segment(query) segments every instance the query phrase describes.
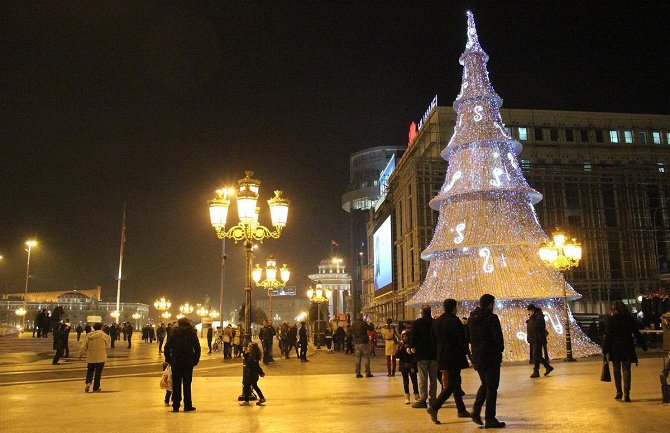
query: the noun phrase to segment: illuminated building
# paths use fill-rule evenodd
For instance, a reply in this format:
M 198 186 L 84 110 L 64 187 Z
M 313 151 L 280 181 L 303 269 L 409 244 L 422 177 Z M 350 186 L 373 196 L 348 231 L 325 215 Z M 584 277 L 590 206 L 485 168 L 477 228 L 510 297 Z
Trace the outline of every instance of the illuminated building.
M 338 316 L 343 319 L 346 315 L 351 315 L 352 309 L 351 284 L 352 280 L 350 275 L 346 272 L 346 268 L 341 259 L 323 259 L 318 266 L 318 273 L 308 275 L 309 279 L 314 283 L 318 281 L 322 283 L 324 289 L 328 289 L 332 291 L 332 295 L 329 300 L 328 307 L 330 317 Z

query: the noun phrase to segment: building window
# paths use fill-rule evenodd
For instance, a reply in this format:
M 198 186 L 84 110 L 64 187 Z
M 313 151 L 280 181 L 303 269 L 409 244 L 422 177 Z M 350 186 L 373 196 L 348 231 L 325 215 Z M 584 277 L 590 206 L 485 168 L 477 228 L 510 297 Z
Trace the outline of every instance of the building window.
M 666 143 L 670 145 L 670 132 L 667 132 L 666 135 Z
M 653 133 L 652 131 L 653 143 L 656 144 L 661 144 L 661 136 L 660 132 L 654 131 Z
M 585 161 L 583 165 L 584 172 L 585 171 L 591 172 L 590 171 L 592 170 L 592 166 L 590 161 Z
M 596 142 L 599 143 L 603 143 L 604 141 L 604 135 L 602 130 L 596 130 L 595 132 Z
M 625 131 L 624 132 L 624 140 L 626 144 L 629 144 L 633 143 L 633 138 L 632 131 L 627 131 L 629 130 Z
M 522 159 L 521 162 L 521 167 L 523 172 L 527 172 L 526 173 L 531 171 L 531 165 L 529 160 Z
M 558 141 L 558 130 L 555 128 L 551 128 L 550 131 L 550 139 L 553 143 L 554 142 Z
M 619 141 L 619 136 L 618 131 L 614 130 L 610 130 L 609 132 L 610 140 L 611 143 L 618 143 Z
M 585 129 L 581 129 L 580 132 L 580 138 L 581 142 L 587 142 L 589 141 L 588 136 L 588 131 Z
M 565 131 L 566 141 L 571 142 L 575 141 L 574 140 L 574 131 L 571 129 L 566 129 Z
M 537 141 L 543 141 L 543 129 L 541 128 L 534 128 L 534 133 L 536 142 Z
M 645 131 L 639 131 L 638 134 L 638 139 L 641 145 L 642 144 L 647 144 L 647 136 Z
M 658 162 L 657 164 L 658 168 L 658 172 L 661 173 L 665 173 L 665 169 L 664 164 L 663 162 Z
M 519 127 L 518 130 L 519 140 L 525 141 L 529 139 L 528 138 L 527 128 L 523 127 Z

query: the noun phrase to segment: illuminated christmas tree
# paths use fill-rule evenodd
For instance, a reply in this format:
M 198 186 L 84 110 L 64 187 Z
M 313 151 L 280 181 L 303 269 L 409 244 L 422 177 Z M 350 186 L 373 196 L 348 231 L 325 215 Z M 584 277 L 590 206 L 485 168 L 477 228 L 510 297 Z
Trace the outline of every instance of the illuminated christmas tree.
M 459 301 L 462 313 L 467 314 L 475 307 L 481 294 L 490 293 L 497 298 L 496 311 L 500 318 L 505 337 L 504 360 L 528 360 L 529 349 L 525 339 L 526 307 L 530 302 L 543 309 L 547 323 L 550 357 L 565 357 L 564 317 L 562 297 L 565 283 L 561 274 L 544 263 L 539 257 L 538 250 L 547 237 L 540 225 L 533 205 L 542 200 L 542 195 L 527 184 L 517 159 L 522 147 L 506 130 L 500 115 L 502 101 L 491 85 L 486 67 L 488 56 L 479 44 L 473 16 L 468 12 L 467 45 L 459 60 L 463 70 L 461 90 L 453 104 L 457 117 L 454 135 L 440 155 L 449 162 L 444 185 L 429 205 L 440 213 L 433 240 L 420 257 L 430 262 L 425 281 L 407 304 L 415 307 L 425 303 L 439 307 L 445 298 L 453 298 Z M 585 356 L 599 352 L 599 348 L 586 337 L 571 316 L 573 356 Z M 567 297 L 576 300 L 581 296 L 567 285 Z

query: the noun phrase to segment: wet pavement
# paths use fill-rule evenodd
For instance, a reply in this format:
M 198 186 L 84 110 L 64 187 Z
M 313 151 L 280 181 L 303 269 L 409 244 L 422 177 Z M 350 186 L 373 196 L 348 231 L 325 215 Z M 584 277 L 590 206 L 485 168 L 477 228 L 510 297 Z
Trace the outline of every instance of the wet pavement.
M 54 427 L 76 432 L 97 429 L 113 429 L 128 432 L 159 432 L 214 431 L 237 432 L 316 432 L 331 431 L 412 432 L 416 431 L 467 432 L 478 431 L 479 427 L 468 420 L 458 419 L 451 399 L 439 413 L 442 425 L 432 424 L 425 410 L 411 408 L 403 404 L 401 376 L 387 377 L 383 356 L 373 358 L 373 378 L 355 379 L 353 369 L 353 356 L 311 350 L 309 363 L 301 363 L 294 359 L 280 359 L 265 368 L 267 376 L 258 382 L 268 401 L 265 407 L 239 407 L 237 401 L 241 386 L 241 366 L 238 360 L 222 361 L 220 354 L 204 355 L 194 374 L 193 391 L 196 413 L 172 413 L 163 404 L 164 393 L 159 387 L 161 359 L 156 346 L 138 342 L 131 351 L 115 349 L 114 359 L 105 367 L 102 383 L 103 393 L 83 393 L 84 364 L 73 361 L 55 367 L 39 354 L 0 352 L 0 403 L 3 432 L 35 432 Z M 613 384 L 599 382 L 601 364 L 597 358 L 573 363 L 555 362 L 556 370 L 548 377 L 529 379 L 529 364 L 505 365 L 502 369 L 498 411 L 499 418 L 509 423 L 507 429 L 522 432 L 665 432 L 670 415 L 670 405 L 661 405 L 659 377 L 661 358 L 642 358 L 639 367 L 633 367 L 632 403 L 622 403 L 613 399 L 615 393 Z M 470 409 L 478 384 L 475 371 L 469 369 L 462 372 L 466 406 Z M 20 361 L 13 370 L 7 363 L 11 360 Z

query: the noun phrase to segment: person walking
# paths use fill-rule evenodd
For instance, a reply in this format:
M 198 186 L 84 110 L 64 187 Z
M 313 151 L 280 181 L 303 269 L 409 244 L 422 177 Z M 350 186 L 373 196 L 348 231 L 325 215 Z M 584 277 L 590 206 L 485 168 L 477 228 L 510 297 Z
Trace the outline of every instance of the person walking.
M 370 328 L 368 332 L 368 343 L 370 347 L 370 353 L 372 357 L 376 356 L 377 333 L 375 327 L 373 323 L 369 323 Z
M 356 378 L 362 378 L 361 369 L 361 364 L 362 358 L 365 358 L 365 365 L 366 377 L 373 377 L 370 366 L 370 354 L 369 333 L 371 326 L 365 321 L 362 313 L 359 313 L 357 318 L 356 318 L 351 326 L 352 330 L 352 337 L 355 350 L 356 362 L 355 361 Z
M 298 332 L 297 325 L 294 323 L 289 329 L 288 333 L 287 344 L 286 355 L 286 359 L 289 359 L 291 351 L 295 348 L 296 352 L 296 357 L 299 357 L 297 346 L 297 336 Z
M 262 392 L 258 386 L 258 379 L 266 375 L 260 365 L 260 361 L 262 357 L 261 350 L 257 343 L 251 341 L 244 350 L 243 382 L 243 394 L 244 400 L 240 405 L 245 406 L 249 405 L 249 400 L 252 393 L 252 389 L 257 393 L 258 399 L 255 405 L 262 406 L 266 401 Z
M 352 354 L 354 353 L 354 347 L 353 328 L 351 324 L 347 324 L 345 332 L 345 339 L 344 337 L 345 345 L 345 355 Z
M 395 376 L 396 368 L 396 359 L 395 355 L 397 351 L 398 336 L 395 328 L 392 324 L 392 318 L 386 318 L 386 325 L 382 327 L 380 331 L 385 343 L 385 352 L 387 368 L 387 376 L 391 377 Z
M 526 321 L 527 327 L 527 341 L 530 347 L 530 361 L 534 366 L 533 372 L 530 377 L 535 378 L 539 378 L 539 369 L 541 363 L 545 368 L 545 376 L 549 375 L 554 369 L 550 364 L 548 359 L 544 355 L 544 348 L 547 344 L 547 337 L 546 324 L 542 310 L 531 303 L 527 307 L 528 320 Z
M 63 323 L 54 327 L 53 334 L 53 349 L 55 350 L 55 354 L 52 361 L 52 365 L 58 365 L 60 359 L 64 354 L 66 342 L 65 338 L 65 334 L 66 324 Z
M 87 323 L 84 329 L 85 334 L 88 335 L 93 330 L 90 324 Z
M 614 381 L 616 389 L 615 399 L 620 400 L 623 398 L 625 402 L 630 402 L 631 378 L 631 363 L 638 364 L 638 360 L 635 350 L 635 340 L 639 344 L 644 351 L 648 350 L 646 343 L 640 332 L 637 324 L 625 304 L 620 301 L 615 301 L 611 308 L 610 315 L 606 320 L 603 353 L 608 361 L 612 362 Z M 622 375 L 623 377 L 623 390 L 622 387 Z
M 132 324 L 129 322 L 128 322 L 125 327 L 125 331 L 127 338 L 128 345 L 127 348 L 130 349 L 131 347 L 132 337 L 134 329 L 133 328 Z
M 163 323 L 161 323 L 156 332 L 159 345 L 158 350 L 159 348 L 159 354 L 163 352 L 162 351 L 166 335 L 166 329 Z
M 207 327 L 207 334 L 206 334 L 208 349 L 209 349 L 208 354 L 211 354 L 212 352 L 213 329 L 213 328 L 211 324 L 208 324 Z
M 187 318 L 183 317 L 178 320 L 178 326 L 173 330 L 172 335 L 166 343 L 164 351 L 165 360 L 170 366 L 172 371 L 173 391 L 172 398 L 173 412 L 178 412 L 182 398 L 182 386 L 183 388 L 184 412 L 187 412 L 196 410 L 192 403 L 191 386 L 193 369 L 199 362 L 201 351 L 196 329 L 191 324 Z
M 65 323 L 65 328 L 63 329 L 64 351 L 64 355 L 65 359 L 70 357 L 69 348 L 69 335 L 71 331 L 71 325 L 69 319 L 66 319 L 64 325 Z
M 115 340 L 117 339 L 118 335 L 118 333 L 117 335 L 119 329 L 115 326 L 117 324 L 112 324 L 109 329 L 109 335 L 111 342 L 111 348 L 115 348 Z
M 487 428 L 505 428 L 505 423 L 497 420 L 496 413 L 497 391 L 500 379 L 500 368 L 504 346 L 503 334 L 498 316 L 493 312 L 495 297 L 489 294 L 485 294 L 480 297 L 479 305 L 471 314 L 469 320 L 469 328 L 471 343 L 471 354 L 474 367 L 480 378 L 481 384 L 477 392 L 471 415 L 472 421 Z M 481 409 L 486 401 L 485 425 L 481 418 Z
M 80 347 L 79 360 L 81 361 L 83 356 L 86 356 L 87 370 L 85 381 L 85 392 L 88 392 L 93 384 L 93 392 L 100 392 L 100 388 L 101 376 L 104 365 L 107 360 L 107 354 L 106 349 L 111 347 L 111 339 L 109 335 L 105 334 L 102 330 L 102 323 L 95 323 L 90 333 L 86 334 L 83 342 Z
M 440 424 L 437 415 L 439 410 L 447 399 L 453 394 L 459 418 L 470 418 L 470 413 L 467 411 L 460 392 L 461 388 L 461 370 L 469 367 L 467 360 L 467 342 L 463 325 L 457 315 L 457 301 L 453 299 L 446 299 L 443 304 L 444 313 L 433 322 L 433 329 L 434 337 L 437 343 L 437 357 L 438 369 L 443 375 L 443 387 L 441 392 L 427 410 L 434 423 Z
M 223 351 L 224 359 L 230 359 L 232 356 L 232 352 L 231 347 L 233 336 L 233 330 L 231 325 L 229 323 L 223 331 Z
M 308 342 L 308 338 L 306 325 L 306 321 L 301 321 L 301 326 L 298 332 L 299 339 L 299 343 L 300 351 L 299 358 L 301 362 L 308 362 L 307 356 Z
M 410 404 L 409 381 L 411 379 L 415 401 L 419 401 L 420 396 L 417 381 L 417 365 L 414 355 L 411 351 L 409 344 L 410 340 L 411 323 L 408 328 L 404 329 L 401 334 L 400 338 L 394 358 L 397 358 L 399 362 L 399 370 L 401 373 L 403 380 L 403 386 L 405 398 L 405 404 Z
M 427 408 L 429 404 L 435 400 L 437 387 L 437 350 L 436 343 L 432 329 L 433 320 L 431 308 L 428 304 L 421 307 L 421 317 L 415 320 L 412 324 L 412 328 L 410 344 L 417 361 L 420 399 L 411 406 L 414 408 Z
M 325 336 L 324 334 L 325 339 L 325 343 L 327 350 L 328 353 L 332 352 L 332 346 L 333 334 L 332 329 L 330 323 L 328 323 L 325 330 Z
M 84 329 L 81 324 L 81 322 L 79 322 L 76 328 L 77 338 L 77 342 L 79 342 L 81 337 L 81 335 L 84 330 Z

